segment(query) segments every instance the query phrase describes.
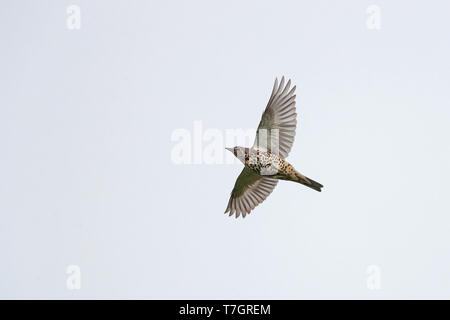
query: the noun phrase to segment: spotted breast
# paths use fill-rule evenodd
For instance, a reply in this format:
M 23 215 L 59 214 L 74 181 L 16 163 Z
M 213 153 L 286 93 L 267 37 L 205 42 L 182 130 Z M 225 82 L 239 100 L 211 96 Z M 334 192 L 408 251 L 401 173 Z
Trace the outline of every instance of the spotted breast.
M 256 149 L 250 148 L 245 151 L 245 165 L 256 173 L 260 175 L 266 176 L 270 176 L 274 178 L 284 178 L 285 176 L 294 172 L 294 168 L 289 163 L 279 156 L 275 154 L 268 152 L 263 151 Z

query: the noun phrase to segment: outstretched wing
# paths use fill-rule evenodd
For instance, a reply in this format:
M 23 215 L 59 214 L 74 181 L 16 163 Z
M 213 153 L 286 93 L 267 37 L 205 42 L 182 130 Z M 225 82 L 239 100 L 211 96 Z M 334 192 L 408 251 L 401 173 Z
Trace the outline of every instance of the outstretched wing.
M 284 87 L 285 80 L 283 75 L 280 85 L 276 79 L 271 96 L 262 117 L 257 130 L 256 137 L 253 147 L 281 155 L 284 159 L 288 156 L 293 144 L 295 136 L 297 123 L 295 101 L 296 95 L 294 95 L 296 86 L 289 90 L 291 83 L 290 79 Z
M 271 178 L 261 176 L 253 172 L 250 168 L 245 167 L 237 179 L 231 194 L 225 213 L 230 212 L 229 215 L 236 214 L 236 219 L 240 214 L 244 217 L 259 204 L 263 202 L 270 194 L 278 183 L 278 180 Z

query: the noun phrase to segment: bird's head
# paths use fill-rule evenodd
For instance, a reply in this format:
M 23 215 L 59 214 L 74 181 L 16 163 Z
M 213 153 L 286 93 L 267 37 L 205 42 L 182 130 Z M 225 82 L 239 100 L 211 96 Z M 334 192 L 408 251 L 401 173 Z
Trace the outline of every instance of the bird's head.
M 247 155 L 248 158 L 249 151 L 248 151 L 249 149 L 244 147 L 236 146 L 232 148 L 224 148 L 227 150 L 233 153 L 241 162 L 245 163 L 245 159 Z

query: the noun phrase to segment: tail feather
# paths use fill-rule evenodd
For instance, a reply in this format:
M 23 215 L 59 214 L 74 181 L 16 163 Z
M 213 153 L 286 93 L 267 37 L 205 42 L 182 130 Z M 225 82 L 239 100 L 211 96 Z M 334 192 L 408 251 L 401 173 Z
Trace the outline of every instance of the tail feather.
M 321 192 L 321 188 L 323 188 L 323 185 L 307 177 L 303 176 L 300 174 L 301 175 L 297 175 L 297 182 L 301 183 L 302 184 L 319 192 Z

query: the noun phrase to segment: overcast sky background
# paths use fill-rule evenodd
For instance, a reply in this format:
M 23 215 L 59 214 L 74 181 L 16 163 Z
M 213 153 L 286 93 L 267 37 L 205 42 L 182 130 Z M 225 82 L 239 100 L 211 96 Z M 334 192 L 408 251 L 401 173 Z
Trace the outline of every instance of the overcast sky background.
M 1 1 L 0 118 L 0 298 L 125 298 L 176 299 L 429 298 L 450 298 L 450 125 L 449 3 L 443 1 L 224 1 L 16 1 Z M 223 215 L 235 179 L 242 168 L 241 164 L 175 165 L 171 158 L 173 130 L 182 127 L 192 132 L 195 119 L 202 121 L 204 129 L 255 128 L 269 97 L 275 77 L 288 76 L 297 86 L 298 127 L 295 143 L 288 159 L 299 171 L 325 185 L 322 194 L 290 182 L 280 182 L 270 197 L 244 220 Z M 73 3 L 81 8 L 81 30 L 68 30 L 66 8 Z M 70 264 L 81 267 L 81 290 L 68 290 L 66 269 Z M 381 9 L 381 30 L 371 30 L 366 27 L 367 7 L 374 4 Z M 367 267 L 376 264 L 381 272 L 380 290 L 369 290 Z

